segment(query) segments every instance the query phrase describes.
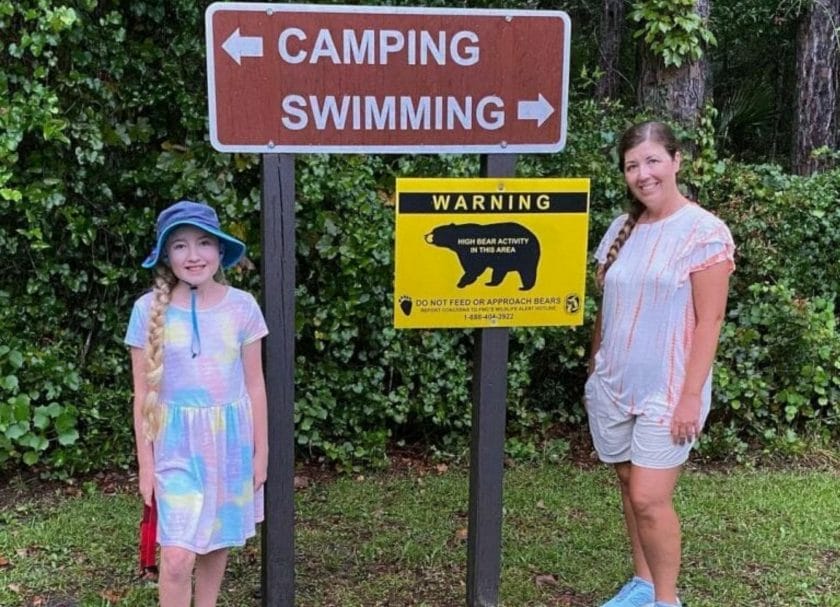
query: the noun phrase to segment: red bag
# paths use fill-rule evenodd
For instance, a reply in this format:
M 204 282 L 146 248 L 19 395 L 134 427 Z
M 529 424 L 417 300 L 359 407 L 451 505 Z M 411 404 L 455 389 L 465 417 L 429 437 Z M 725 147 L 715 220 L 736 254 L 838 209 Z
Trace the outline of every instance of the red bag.
M 154 497 L 150 506 L 144 504 L 143 515 L 140 525 L 140 539 L 139 550 L 141 577 L 145 579 L 156 580 L 158 575 L 158 569 L 156 559 L 156 539 L 157 509 Z

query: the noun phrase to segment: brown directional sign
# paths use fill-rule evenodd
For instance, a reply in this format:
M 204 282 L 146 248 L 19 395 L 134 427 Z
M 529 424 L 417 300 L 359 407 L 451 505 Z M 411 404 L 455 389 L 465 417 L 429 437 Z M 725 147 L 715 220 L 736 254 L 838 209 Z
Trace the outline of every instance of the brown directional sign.
M 214 3 L 205 12 L 210 136 L 212 144 L 218 151 L 266 153 L 323 152 L 448 152 L 493 153 L 548 152 L 561 150 L 565 143 L 570 31 L 570 20 L 564 12 L 552 11 L 411 8 L 245 3 Z

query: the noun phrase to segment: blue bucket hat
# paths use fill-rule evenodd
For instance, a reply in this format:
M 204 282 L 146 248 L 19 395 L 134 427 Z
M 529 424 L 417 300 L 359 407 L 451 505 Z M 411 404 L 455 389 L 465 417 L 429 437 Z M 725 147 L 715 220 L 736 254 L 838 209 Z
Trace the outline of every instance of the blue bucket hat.
M 172 205 L 162 211 L 158 217 L 156 231 L 156 243 L 152 251 L 142 264 L 143 268 L 152 268 L 158 263 L 165 251 L 166 240 L 173 230 L 181 226 L 190 225 L 198 228 L 217 237 L 222 245 L 221 267 L 227 269 L 234 265 L 244 256 L 246 248 L 244 243 L 222 231 L 220 225 L 216 211 L 205 203 L 183 200 Z

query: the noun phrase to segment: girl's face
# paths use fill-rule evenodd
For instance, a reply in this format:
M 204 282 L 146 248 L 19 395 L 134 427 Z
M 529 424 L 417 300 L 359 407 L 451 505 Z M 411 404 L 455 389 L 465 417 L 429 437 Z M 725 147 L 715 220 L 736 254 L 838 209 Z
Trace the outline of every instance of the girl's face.
M 678 151 L 673 159 L 662 145 L 651 140 L 647 140 L 626 151 L 624 157 L 624 176 L 627 184 L 635 198 L 652 211 L 665 210 L 671 204 L 679 200 L 680 195 L 678 190 L 676 177 L 680 166 L 681 157 Z
M 193 286 L 198 287 L 212 280 L 220 265 L 221 257 L 219 240 L 213 235 L 192 226 L 182 226 L 173 231 L 167 240 L 166 250 L 170 267 L 177 278 Z

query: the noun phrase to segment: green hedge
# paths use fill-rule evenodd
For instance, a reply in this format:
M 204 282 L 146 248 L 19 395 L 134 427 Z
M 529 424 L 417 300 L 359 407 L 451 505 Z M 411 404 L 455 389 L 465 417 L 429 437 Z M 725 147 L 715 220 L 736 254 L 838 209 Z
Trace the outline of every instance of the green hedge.
M 128 356 L 121 342 L 132 301 L 148 287 L 149 277 L 138 265 L 149 248 L 155 213 L 173 200 L 188 196 L 212 202 L 230 230 L 250 244 L 249 257 L 259 265 L 259 157 L 215 153 L 207 143 L 202 27 L 204 4 L 185 0 L 123 3 L 81 0 L 57 8 L 44 0 L 0 0 L 0 245 L 3 275 L 0 297 L 0 467 L 38 466 L 45 474 L 62 475 L 133 462 Z M 391 326 L 394 177 L 399 176 L 475 176 L 478 172 L 478 156 L 406 156 L 302 155 L 297 157 L 297 313 L 296 418 L 298 447 L 304 456 L 323 456 L 344 466 L 382 462 L 389 442 L 421 442 L 443 451 L 461 450 L 469 435 L 473 333 L 466 331 L 395 331 Z M 840 281 L 838 262 L 840 172 L 805 179 L 787 176 L 774 167 L 717 162 L 707 147 L 704 163 L 686 163 L 685 179 L 702 187 L 702 201 L 729 222 L 740 249 L 717 371 L 720 386 L 706 452 L 725 453 L 755 445 L 796 451 L 805 439 L 837 440 L 839 339 L 835 325 Z M 594 301 L 589 295 L 585 327 L 511 331 L 508 421 L 513 455 L 531 452 L 543 433 L 559 425 L 585 423 L 580 402 Z M 615 167 L 615 133 L 634 117 L 617 105 L 596 105 L 572 87 L 568 144 L 562 154 L 521 157 L 517 169 L 522 176 L 589 176 L 593 179 L 591 247 L 623 204 L 626 189 Z M 257 293 L 258 273 L 236 272 L 231 282 Z

